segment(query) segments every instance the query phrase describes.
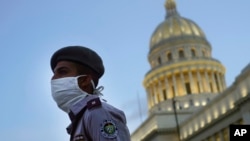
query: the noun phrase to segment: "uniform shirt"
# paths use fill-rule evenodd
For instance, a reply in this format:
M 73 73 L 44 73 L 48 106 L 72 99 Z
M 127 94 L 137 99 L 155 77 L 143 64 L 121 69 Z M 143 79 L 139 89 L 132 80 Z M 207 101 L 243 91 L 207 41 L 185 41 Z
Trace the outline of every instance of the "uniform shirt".
M 129 131 L 126 124 L 126 118 L 124 112 L 110 105 L 105 102 L 101 102 L 98 96 L 91 95 L 86 97 L 82 100 L 73 106 L 71 107 L 71 111 L 69 114 L 72 123 L 68 128 L 68 133 L 71 134 L 71 141 L 130 141 L 130 136 Z M 77 115 L 78 117 L 77 123 L 73 122 L 77 119 Z

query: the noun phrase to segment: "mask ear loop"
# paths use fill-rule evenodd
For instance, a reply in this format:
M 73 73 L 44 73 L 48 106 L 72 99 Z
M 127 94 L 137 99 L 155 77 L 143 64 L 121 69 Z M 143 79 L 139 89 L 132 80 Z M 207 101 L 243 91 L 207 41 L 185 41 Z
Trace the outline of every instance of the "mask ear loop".
M 78 79 L 81 77 L 86 76 L 88 75 L 79 75 L 75 77 L 76 80 L 74 81 L 77 81 L 77 87 L 81 90 L 79 91 L 83 91 L 80 87 L 78 83 Z
M 102 96 L 104 95 L 100 92 L 104 90 L 104 86 L 100 86 L 96 88 L 94 83 L 92 79 L 91 82 L 91 83 L 93 87 L 93 94 L 95 95 Z M 106 102 L 108 102 L 104 99 L 101 99 Z

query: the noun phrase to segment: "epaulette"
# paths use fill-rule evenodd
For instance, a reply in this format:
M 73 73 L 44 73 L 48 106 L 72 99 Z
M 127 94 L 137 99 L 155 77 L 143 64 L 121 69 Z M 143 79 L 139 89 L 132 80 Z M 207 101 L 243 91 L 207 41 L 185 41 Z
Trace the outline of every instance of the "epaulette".
M 90 109 L 94 107 L 97 107 L 101 105 L 101 102 L 99 97 L 97 98 L 92 99 L 87 102 L 87 108 Z

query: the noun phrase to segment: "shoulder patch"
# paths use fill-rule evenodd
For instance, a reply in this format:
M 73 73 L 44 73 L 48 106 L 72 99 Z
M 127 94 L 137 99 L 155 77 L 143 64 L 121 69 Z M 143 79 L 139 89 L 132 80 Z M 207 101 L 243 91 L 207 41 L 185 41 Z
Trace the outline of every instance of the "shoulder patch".
M 100 106 L 101 104 L 101 102 L 99 98 L 94 98 L 96 99 L 92 99 L 87 102 L 87 108 L 90 109 L 94 107 Z
M 100 131 L 102 135 L 106 138 L 112 139 L 117 137 L 118 131 L 118 130 L 115 123 L 111 120 L 105 120 L 101 126 Z

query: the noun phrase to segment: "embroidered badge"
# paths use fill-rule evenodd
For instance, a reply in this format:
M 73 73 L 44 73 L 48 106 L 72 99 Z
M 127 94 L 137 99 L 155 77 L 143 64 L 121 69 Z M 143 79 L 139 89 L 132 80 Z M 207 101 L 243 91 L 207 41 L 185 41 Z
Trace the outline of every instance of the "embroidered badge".
M 101 126 L 101 129 L 100 130 L 102 135 L 106 138 L 113 138 L 117 137 L 118 132 L 117 128 L 115 124 L 112 120 L 105 120 Z

